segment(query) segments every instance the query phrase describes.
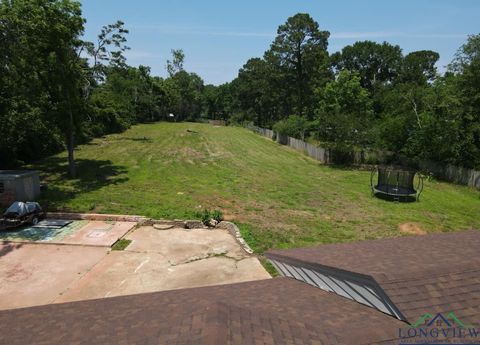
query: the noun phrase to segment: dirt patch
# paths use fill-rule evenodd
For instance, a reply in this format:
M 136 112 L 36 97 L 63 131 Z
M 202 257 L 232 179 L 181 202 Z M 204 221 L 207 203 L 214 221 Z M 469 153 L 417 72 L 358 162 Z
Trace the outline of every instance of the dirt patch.
M 422 229 L 421 224 L 413 222 L 407 222 L 398 225 L 398 228 L 400 232 L 405 234 L 412 235 L 426 235 L 427 233 L 426 231 Z
M 227 212 L 223 212 L 223 220 L 228 221 L 235 221 L 236 218 L 235 215 L 228 213 L 228 210 Z
M 300 210 L 294 209 L 288 209 L 284 212 L 289 216 L 298 217 L 309 218 L 313 218 L 314 216 L 313 212 L 311 211 Z
M 194 165 L 194 161 L 200 160 L 204 160 L 207 156 L 204 152 L 199 151 L 189 147 L 183 147 L 176 150 L 171 150 L 166 156 L 169 158 L 173 158 L 173 161 L 176 161 L 181 160 Z
M 243 208 L 233 200 L 225 198 L 217 193 L 212 193 L 211 195 L 205 196 L 199 196 L 200 204 L 196 207 L 200 211 L 206 208 L 207 209 L 213 210 L 217 209 L 221 211 L 224 217 L 223 219 L 227 221 L 236 221 L 234 220 L 242 221 L 245 219 L 241 217 L 245 212 Z

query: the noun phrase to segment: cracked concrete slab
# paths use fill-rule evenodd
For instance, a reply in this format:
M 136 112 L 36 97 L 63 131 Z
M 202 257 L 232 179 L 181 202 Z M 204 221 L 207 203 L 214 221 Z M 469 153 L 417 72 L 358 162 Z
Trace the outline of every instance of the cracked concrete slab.
M 132 241 L 125 251 L 109 251 L 104 247 L 70 245 L 7 243 L 0 246 L 0 309 L 6 309 L 79 300 L 90 299 L 175 289 L 232 283 L 270 278 L 256 257 L 245 252 L 235 239 L 227 230 L 215 229 L 198 229 L 190 230 L 177 228 L 166 230 L 159 230 L 151 226 L 137 228 L 125 236 Z M 83 238 L 88 231 L 77 235 Z
M 249 254 L 244 251 L 228 231 L 220 229 L 193 229 L 189 230 L 185 229 L 158 230 L 149 226 L 141 227 L 124 237 L 133 241 L 127 248 L 126 251 L 141 252 L 155 252 L 163 255 L 168 258 L 169 262 L 173 265 L 190 261 L 197 259 L 210 257 L 216 255 L 225 255 L 235 259 L 239 259 L 249 257 Z
M 142 227 L 127 235 L 127 238 L 133 241 L 125 251 L 112 252 L 108 255 L 87 274 L 54 302 L 62 302 L 115 296 L 175 289 L 232 283 L 270 278 L 256 257 L 247 254 L 226 230 L 206 230 L 202 229 L 188 230 L 182 229 L 158 230 L 151 227 Z
M 233 283 L 270 278 L 257 259 L 253 257 L 239 260 L 239 261 L 224 257 L 215 257 L 194 261 L 176 266 L 171 266 L 162 255 L 155 253 L 113 252 L 104 258 L 105 259 L 54 302 L 63 302 L 99 298 L 184 288 Z
M 117 251 L 112 251 L 87 274 L 58 298 L 54 302 L 61 302 L 91 299 L 145 292 L 156 291 L 157 280 L 164 275 L 169 266 L 168 262 L 162 255 L 155 253 L 132 253 Z

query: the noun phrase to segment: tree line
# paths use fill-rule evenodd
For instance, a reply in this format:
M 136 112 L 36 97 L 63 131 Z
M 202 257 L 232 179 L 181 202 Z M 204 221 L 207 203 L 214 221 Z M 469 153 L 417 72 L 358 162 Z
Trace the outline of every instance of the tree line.
M 134 124 L 165 120 L 194 121 L 204 118 L 222 119 L 232 123 L 253 123 L 259 126 L 273 128 L 283 134 L 344 149 L 366 147 L 394 151 L 410 156 L 474 167 L 480 167 L 480 36 L 470 36 L 444 74 L 439 74 L 435 66 L 439 58 L 438 53 L 426 50 L 403 54 L 401 48 L 388 43 L 358 42 L 334 54 L 328 54 L 329 31 L 325 31 L 307 14 L 294 15 L 278 28 L 276 37 L 262 58 L 251 58 L 241 69 L 233 81 L 219 86 L 205 85 L 201 77 L 184 69 L 184 55 L 182 50 L 174 50 L 166 66 L 168 78 L 153 76 L 148 66 L 130 67 L 125 57 L 128 31 L 122 21 L 103 26 L 95 42 L 82 40 L 85 22 L 79 2 L 66 0 L 10 0 L 0 2 L 0 163 L 2 167 L 16 167 L 67 148 L 70 176 L 76 176 L 74 148 L 78 144 L 109 133 L 120 132 Z
M 167 62 L 168 78 L 152 77 L 150 68 L 146 66 L 133 67 L 128 65 L 125 56 L 128 31 L 121 20 L 104 26 L 94 43 L 83 40 L 85 20 L 82 16 L 80 2 L 67 0 L 8 0 L 0 2 L 0 167 L 14 168 L 67 148 L 69 172 L 73 178 L 76 174 L 74 149 L 77 144 L 85 142 L 91 138 L 125 130 L 134 124 L 169 119 L 173 113 L 175 121 L 193 121 L 199 118 L 203 105 L 204 82 L 197 74 L 186 72 L 183 67 L 184 55 L 181 50 L 172 50 L 172 60 Z
M 297 14 L 288 19 L 286 23 L 278 28 L 277 36 L 262 58 L 251 58 L 243 67 L 235 80 L 217 88 L 217 97 L 224 106 L 209 113 L 228 117 L 235 122 L 251 122 L 262 127 L 272 128 L 279 133 L 306 140 L 342 151 L 357 147 L 391 151 L 413 158 L 427 159 L 472 168 L 480 168 L 480 35 L 469 36 L 443 74 L 439 73 L 436 67 L 440 55 L 435 51 L 423 50 L 404 54 L 398 45 L 368 41 L 356 42 L 333 54 L 327 53 L 329 32 L 322 30 L 309 14 Z

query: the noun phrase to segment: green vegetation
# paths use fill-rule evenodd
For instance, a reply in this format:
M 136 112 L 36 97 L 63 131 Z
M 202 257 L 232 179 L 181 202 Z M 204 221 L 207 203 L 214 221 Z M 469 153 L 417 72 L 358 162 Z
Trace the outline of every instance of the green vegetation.
M 268 273 L 274 278 L 280 276 L 279 272 L 276 269 L 273 265 L 266 257 L 262 256 L 260 256 L 259 259 L 260 262 Z
M 121 251 L 125 250 L 132 241 L 127 239 L 120 239 L 112 246 L 112 250 L 117 251 Z
M 277 28 L 277 35 L 262 57 L 249 59 L 232 82 L 219 86 L 205 85 L 201 77 L 184 69 L 185 56 L 182 50 L 172 50 L 172 58 L 166 62 L 168 78 L 153 76 L 148 66 L 129 67 L 126 59 L 128 24 L 119 21 L 103 27 L 94 43 L 83 40 L 86 19 L 82 17 L 81 4 L 74 0 L 0 1 L 0 122 L 3 126 L 0 141 L 0 165 L 4 168 L 16 168 L 67 148 L 70 177 L 76 177 L 75 149 L 78 144 L 106 134 L 119 133 L 136 124 L 164 120 L 177 121 L 194 121 L 207 118 L 227 120 L 232 123 L 252 122 L 261 127 L 275 128 L 278 132 L 345 151 L 357 147 L 392 151 L 411 158 L 426 159 L 480 169 L 480 35 L 472 35 L 459 50 L 445 73 L 439 74 L 436 67 L 440 54 L 429 50 L 418 50 L 405 55 L 400 46 L 369 41 L 356 42 L 333 54 L 328 53 L 330 33 L 322 28 L 308 13 L 297 13 Z
M 125 55 L 128 31 L 121 20 L 102 27 L 95 43 L 82 40 L 86 21 L 82 16 L 80 2 L 71 0 L 0 1 L 0 122 L 2 126 L 2 135 L 0 139 L 0 165 L 4 168 L 13 168 L 68 148 L 68 170 L 71 177 L 77 176 L 74 150 L 77 144 L 87 142 L 90 138 L 123 131 L 134 124 L 168 119 L 178 121 L 193 120 L 199 117 L 203 103 L 202 92 L 204 85 L 203 80 L 196 74 L 186 72 L 183 68 L 184 53 L 180 50 L 172 50 L 173 60 L 167 62 L 168 78 L 150 76 L 150 68 L 146 66 L 132 67 L 127 65 Z
M 0 2 L 0 160 L 1 168 L 18 168 L 51 154 L 66 151 L 32 165 L 42 172 L 49 187 L 42 202 L 50 209 L 138 214 L 158 218 L 190 218 L 203 210 L 220 210 L 216 213 L 205 212 L 199 217 L 228 218 L 240 222 L 242 234 L 259 253 L 271 247 L 288 247 L 400 235 L 399 225 L 411 232 L 444 231 L 480 227 L 478 190 L 428 180 L 422 202 L 413 204 L 390 203 L 370 197 L 368 172 L 324 166 L 286 147 L 281 147 L 241 128 L 220 128 L 192 123 L 135 125 L 163 120 L 188 121 L 211 118 L 275 128 L 281 133 L 347 150 L 358 146 L 392 151 L 411 157 L 461 165 L 470 168 L 480 168 L 480 35 L 470 36 L 442 76 L 434 67 L 440 56 L 436 52 L 423 50 L 404 55 L 400 47 L 387 43 L 357 42 L 332 55 L 328 54 L 329 35 L 309 14 L 295 14 L 277 29 L 278 34 L 263 57 L 248 60 L 235 80 L 222 86 L 205 85 L 200 76 L 184 70 L 183 50 L 172 50 L 172 60 L 167 62 L 168 78 L 153 77 L 148 66 L 130 67 L 125 58 L 127 30 L 121 20 L 103 27 L 95 43 L 82 40 L 86 20 L 82 16 L 80 3 L 72 0 L 17 0 Z
M 300 153 L 239 127 L 221 127 L 192 123 L 158 123 L 134 126 L 122 134 L 107 135 L 77 148 L 79 179 L 68 179 L 66 172 L 66 152 L 46 159 L 30 167 L 43 171 L 43 180 L 49 184 L 42 203 L 52 210 L 88 211 L 93 204 L 94 212 L 144 215 L 155 218 L 182 219 L 191 218 L 204 209 L 221 210 L 225 218 L 237 222 L 244 237 L 254 250 L 260 253 L 272 247 L 282 248 L 308 246 L 317 244 L 398 236 L 404 235 L 399 229 L 400 224 L 413 222 L 417 228 L 430 232 L 480 228 L 480 193 L 470 188 L 436 181 L 426 181 L 424 195 L 419 203 L 393 203 L 370 197 L 369 172 L 351 169 L 324 166 Z
M 214 220 L 218 222 L 220 222 L 224 219 L 222 211 L 218 210 L 210 211 L 207 209 L 205 209 L 201 212 L 197 212 L 195 213 L 195 217 L 200 219 L 204 223 L 202 224 L 208 225 L 209 221 L 213 219 Z
M 320 141 L 324 147 L 334 147 L 344 152 L 359 147 L 392 151 L 416 159 L 425 159 L 472 168 L 480 168 L 480 74 L 480 35 L 472 35 L 460 49 L 444 75 L 438 73 L 436 65 L 440 57 L 438 53 L 430 50 L 419 50 L 404 55 L 400 46 L 369 41 L 356 42 L 331 55 L 327 52 L 329 32 L 322 30 L 310 15 L 301 13 L 288 18 L 287 22 L 279 27 L 277 36 L 262 58 L 252 58 L 240 69 L 238 78 L 221 88 L 230 90 L 234 101 L 227 107 L 233 115 L 230 119 L 239 122 L 253 122 L 256 126 L 273 128 L 279 133 L 310 141 Z

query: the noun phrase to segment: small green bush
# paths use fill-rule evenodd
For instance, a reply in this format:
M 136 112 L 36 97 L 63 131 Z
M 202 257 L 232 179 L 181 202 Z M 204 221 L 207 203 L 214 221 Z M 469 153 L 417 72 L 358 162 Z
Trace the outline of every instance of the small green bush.
M 204 224 L 208 224 L 208 223 L 211 218 L 210 211 L 208 209 L 204 209 L 201 215 L 201 219 Z
M 207 209 L 205 209 L 201 212 L 197 212 L 195 215 L 196 217 L 201 219 L 202 223 L 206 225 L 208 224 L 211 219 L 213 219 L 219 222 L 223 220 L 223 213 L 219 210 L 210 211 Z
M 219 222 L 223 221 L 224 217 L 222 212 L 219 210 L 214 210 L 211 215 L 211 218 Z
M 281 120 L 274 124 L 273 130 L 281 135 L 289 136 L 292 137 L 303 140 L 305 139 L 307 133 L 309 132 L 311 125 L 306 119 L 300 116 L 293 115 Z

